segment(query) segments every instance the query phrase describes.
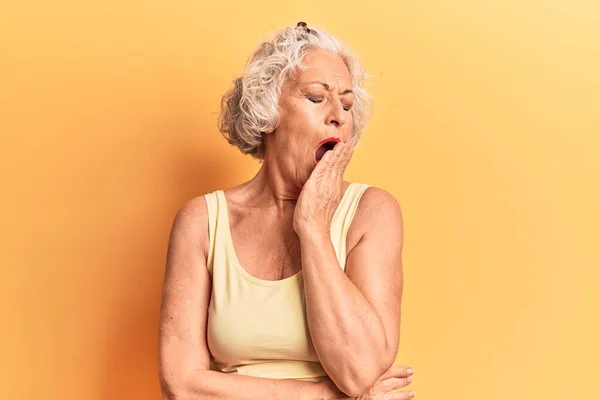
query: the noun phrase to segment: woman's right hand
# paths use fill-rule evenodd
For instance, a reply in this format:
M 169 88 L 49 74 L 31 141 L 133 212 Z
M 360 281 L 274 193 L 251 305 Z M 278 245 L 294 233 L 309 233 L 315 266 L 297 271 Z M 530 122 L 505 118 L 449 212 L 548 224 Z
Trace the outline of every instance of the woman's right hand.
M 324 392 L 320 398 L 331 400 L 350 400 L 354 399 L 363 400 L 407 400 L 412 399 L 415 395 L 413 391 L 407 391 L 395 392 L 400 388 L 408 386 L 411 382 L 413 372 L 411 368 L 406 366 L 393 366 L 378 379 L 368 392 L 356 398 L 349 397 L 339 390 L 331 380 L 327 380 L 321 383 Z

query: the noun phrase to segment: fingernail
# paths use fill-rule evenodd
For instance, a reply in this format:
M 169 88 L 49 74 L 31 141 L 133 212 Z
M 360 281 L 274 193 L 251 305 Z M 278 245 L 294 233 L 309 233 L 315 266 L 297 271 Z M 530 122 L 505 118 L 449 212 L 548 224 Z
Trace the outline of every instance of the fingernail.
M 414 397 L 416 394 L 414 391 L 411 391 L 411 397 Z
M 412 382 L 412 377 L 408 376 L 410 377 L 407 377 L 407 382 L 410 382 L 408 383 Z
M 413 372 L 412 368 L 408 368 L 407 371 L 407 372 L 409 375 L 413 373 Z

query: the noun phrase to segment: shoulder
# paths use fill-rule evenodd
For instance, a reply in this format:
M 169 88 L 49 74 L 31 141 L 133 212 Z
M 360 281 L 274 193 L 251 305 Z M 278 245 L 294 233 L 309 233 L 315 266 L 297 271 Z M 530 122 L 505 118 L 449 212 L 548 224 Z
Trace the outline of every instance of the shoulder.
M 368 214 L 371 216 L 381 215 L 385 215 L 388 217 L 396 218 L 401 217 L 402 213 L 400 205 L 397 199 L 390 193 L 380 188 L 371 186 L 367 188 L 362 196 L 357 209 L 357 217 Z
M 208 220 L 208 209 L 206 201 L 204 195 L 200 195 L 193 198 L 185 202 L 178 210 L 175 216 L 174 221 L 174 225 L 176 224 L 180 226 L 186 226 L 190 227 L 196 225 L 193 223 L 199 219 Z
M 172 223 L 170 238 L 171 244 L 181 243 L 198 246 L 199 244 L 204 254 L 208 248 L 208 209 L 204 194 L 193 198 L 187 201 L 177 210 Z
M 392 230 L 402 235 L 402 212 L 401 207 L 398 201 L 392 194 L 381 188 L 371 186 L 366 189 L 361 198 L 352 224 L 351 229 L 355 231 L 361 236 L 375 230 L 380 232 Z

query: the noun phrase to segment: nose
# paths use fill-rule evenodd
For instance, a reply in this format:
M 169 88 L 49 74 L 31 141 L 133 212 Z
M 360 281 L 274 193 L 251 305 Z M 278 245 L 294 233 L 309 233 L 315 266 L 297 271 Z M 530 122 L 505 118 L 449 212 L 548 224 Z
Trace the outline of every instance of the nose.
M 346 122 L 346 112 L 343 107 L 344 107 L 342 103 L 339 98 L 334 98 L 330 103 L 330 107 L 326 123 L 329 125 L 334 125 L 337 127 L 343 126 Z

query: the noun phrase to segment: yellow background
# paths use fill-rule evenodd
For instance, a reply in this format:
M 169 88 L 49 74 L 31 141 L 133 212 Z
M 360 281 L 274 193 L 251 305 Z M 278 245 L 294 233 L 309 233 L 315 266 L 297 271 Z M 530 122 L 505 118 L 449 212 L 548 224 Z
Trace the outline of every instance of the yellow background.
M 170 223 L 178 207 L 189 198 L 250 178 L 258 164 L 227 145 L 215 128 L 220 97 L 239 73 L 252 48 L 271 31 L 304 20 L 350 42 L 373 77 L 370 86 L 376 109 L 346 177 L 386 188 L 398 198 L 405 214 L 405 290 L 401 348 L 397 362 L 414 366 L 417 398 L 432 400 L 598 399 L 599 280 L 600 82 L 600 6 L 596 1 L 436 0 L 404 1 L 159 1 L 135 0 L 80 2 L 31 0 L 4 4 L 0 10 L 0 165 L 2 189 L 0 383 L 2 399 L 158 399 L 157 364 L 157 326 L 160 290 Z

